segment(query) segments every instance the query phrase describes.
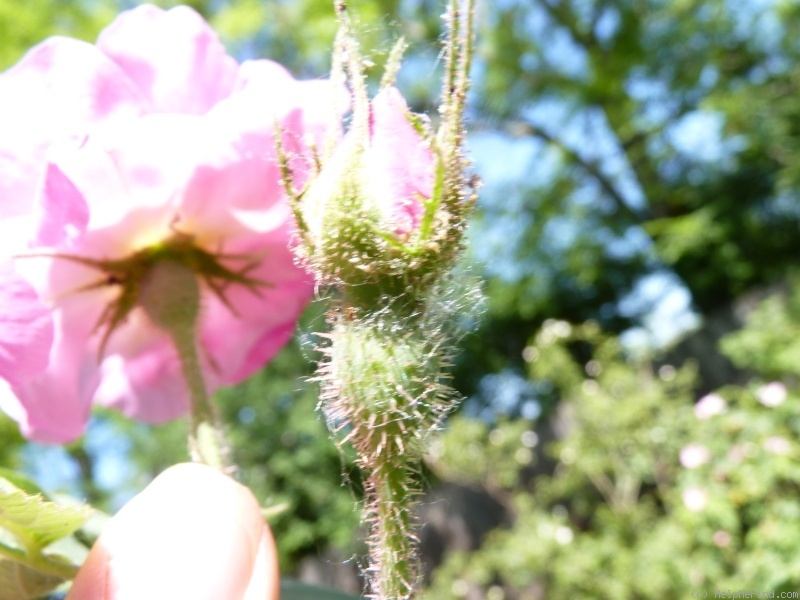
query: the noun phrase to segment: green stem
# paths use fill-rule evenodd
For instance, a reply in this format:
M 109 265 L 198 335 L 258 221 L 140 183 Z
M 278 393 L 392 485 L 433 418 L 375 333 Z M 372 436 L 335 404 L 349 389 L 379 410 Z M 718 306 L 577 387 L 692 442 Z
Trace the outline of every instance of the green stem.
M 387 312 L 369 323 L 351 320 L 349 311 L 333 329 L 330 356 L 331 387 L 323 393 L 329 417 L 342 424 L 347 423 L 348 434 L 341 442 L 348 441 L 358 453 L 358 466 L 364 475 L 365 485 L 364 521 L 370 528 L 367 544 L 370 552 L 368 575 L 371 599 L 380 600 L 407 600 L 414 597 L 419 574 L 412 508 L 418 492 L 417 477 L 425 434 L 431 425 L 437 410 L 429 405 L 437 398 L 436 389 L 438 362 L 430 357 L 428 341 L 422 332 L 410 327 L 407 317 L 390 305 Z M 405 323 L 405 337 L 385 333 L 397 330 L 399 323 Z
M 189 447 L 192 459 L 224 471 L 227 465 L 225 445 L 216 411 L 207 392 L 201 369 L 193 331 L 181 331 L 176 328 L 171 331 L 172 338 L 179 355 L 190 398 L 190 414 Z
M 366 521 L 370 523 L 371 532 L 368 541 L 371 563 L 369 568 L 374 597 L 380 600 L 406 600 L 413 597 L 415 585 L 417 581 L 416 539 L 412 532 L 412 510 L 414 492 L 409 483 L 411 478 L 408 469 L 397 460 L 401 455 L 399 449 L 387 448 L 384 456 L 374 457 L 367 483 Z
M 179 356 L 190 399 L 190 417 L 189 448 L 193 460 L 226 471 L 225 446 L 216 413 L 208 395 L 197 350 L 196 328 L 200 307 L 200 291 L 195 272 L 180 262 L 173 260 L 164 260 L 155 264 L 149 269 L 140 286 L 138 300 L 154 324 L 170 335 Z

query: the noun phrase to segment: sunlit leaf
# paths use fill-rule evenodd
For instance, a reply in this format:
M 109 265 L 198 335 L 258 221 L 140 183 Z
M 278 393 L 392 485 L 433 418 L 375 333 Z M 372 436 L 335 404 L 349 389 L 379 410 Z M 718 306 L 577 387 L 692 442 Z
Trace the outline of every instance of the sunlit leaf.
M 0 526 L 13 534 L 25 548 L 43 548 L 55 541 L 72 533 L 86 521 L 92 512 L 89 506 L 68 506 L 46 501 L 41 495 L 30 495 L 6 479 L 0 477 Z

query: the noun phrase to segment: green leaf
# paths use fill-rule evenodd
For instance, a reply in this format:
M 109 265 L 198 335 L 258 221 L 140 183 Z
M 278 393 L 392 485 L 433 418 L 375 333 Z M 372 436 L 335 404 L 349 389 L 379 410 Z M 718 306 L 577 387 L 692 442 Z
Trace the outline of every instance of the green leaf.
M 651 235 L 655 241 L 660 254 L 665 261 L 671 264 L 681 259 L 684 255 L 694 252 L 700 252 L 711 245 L 718 244 L 724 239 L 724 232 L 719 222 L 719 218 L 713 206 L 707 206 L 684 215 L 655 219 L 644 223 L 644 230 Z
M 359 597 L 350 595 L 334 589 L 320 587 L 306 584 L 290 580 L 281 580 L 280 596 L 282 600 L 359 600 Z
M 52 591 L 65 581 L 61 576 L 46 574 L 18 562 L 0 557 L 0 600 L 26 600 L 40 597 Z
M 91 515 L 92 509 L 87 506 L 69 506 L 46 501 L 40 494 L 30 495 L 5 478 L 0 478 L 0 526 L 10 532 L 28 552 L 41 550 L 53 542 L 72 533 L 82 525 Z

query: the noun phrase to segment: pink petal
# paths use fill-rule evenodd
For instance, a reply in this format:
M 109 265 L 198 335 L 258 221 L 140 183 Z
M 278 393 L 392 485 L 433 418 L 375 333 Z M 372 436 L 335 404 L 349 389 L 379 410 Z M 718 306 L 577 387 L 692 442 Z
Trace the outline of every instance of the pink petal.
M 128 356 L 116 354 L 104 359 L 102 366 L 102 382 L 94 397 L 95 403 L 120 410 L 125 416 L 153 423 L 162 423 L 186 415 L 189 409 L 189 400 L 179 361 L 175 352 L 170 345 L 166 343 L 147 352 Z
M 310 80 L 296 82 L 293 110 L 300 110 L 302 114 L 300 125 L 302 129 L 304 143 L 309 144 L 312 140 L 318 149 L 322 150 L 327 137 L 333 133 L 337 138 L 341 133 L 341 122 L 343 115 L 350 110 L 350 95 L 345 87 L 335 88 L 329 80 Z
M 58 303 L 62 297 L 75 295 L 79 289 L 101 283 L 106 275 L 98 269 L 58 255 L 77 256 L 98 259 L 122 258 L 141 248 L 143 242 L 161 238 L 169 233 L 169 222 L 173 215 L 169 202 L 175 187 L 159 181 L 151 184 L 149 189 L 133 176 L 124 174 L 125 156 L 115 156 L 113 144 L 106 145 L 93 139 L 81 146 L 71 143 L 55 144 L 50 153 L 53 159 L 47 167 L 47 175 L 34 211 L 36 233 L 30 242 L 36 258 L 23 258 L 17 261 L 17 268 L 36 290 L 40 297 L 49 302 Z M 90 294 L 81 291 L 81 297 L 104 306 L 116 297 L 117 290 L 109 286 L 101 286 Z
M 161 423 L 185 415 L 189 408 L 187 391 L 178 357 L 169 335 L 152 324 L 141 309 L 134 309 L 112 334 L 108 340 L 104 355 L 98 367 L 99 384 L 89 395 L 93 403 L 117 409 L 126 416 L 154 423 Z M 103 332 L 102 328 L 95 332 L 87 343 L 87 352 L 96 366 L 99 341 Z M 105 305 L 102 301 L 94 299 L 92 305 Z
M 193 154 L 198 142 L 198 117 L 177 115 L 153 115 L 143 117 L 94 137 L 80 147 L 63 145 L 53 152 L 53 162 L 81 193 L 89 209 L 89 239 L 97 242 L 85 250 L 108 257 L 126 254 L 171 235 L 170 227 L 181 192 L 194 168 Z
M 237 76 L 238 64 L 226 52 L 215 33 L 193 9 L 182 6 L 166 11 L 151 5 L 142 5 L 121 15 L 99 35 L 97 46 L 123 69 L 145 97 L 149 98 L 152 111 L 204 114 L 216 103 L 230 94 Z
M 256 60 L 243 63 L 239 71 L 239 77 L 232 95 L 218 104 L 208 115 L 229 130 L 240 132 L 242 143 L 249 147 L 260 146 L 263 151 L 274 157 L 275 135 L 276 124 L 282 132 L 284 149 L 289 156 L 296 186 L 302 187 L 313 164 L 312 147 L 318 154 L 323 153 L 329 136 L 339 137 L 341 133 L 341 120 L 343 113 L 349 109 L 349 96 L 344 86 L 336 90 L 328 80 L 297 81 L 281 66 L 269 60 Z
M 34 219 L 37 223 L 38 229 L 33 238 L 33 244 L 37 246 L 55 246 L 70 242 L 84 233 L 89 219 L 88 207 L 81 193 L 56 165 L 48 163 L 46 170 L 44 188 L 34 209 Z
M 237 236 L 254 232 L 266 233 L 278 229 L 285 232 L 290 220 L 290 210 L 286 202 L 272 137 L 252 135 L 238 140 L 226 142 L 209 136 L 204 148 L 197 147 L 196 170 L 186 185 L 179 211 L 181 229 L 190 232 L 207 247 L 223 249 L 237 242 Z
M 12 263 L 7 261 L 0 263 L 0 329 L 0 376 L 13 386 L 21 385 L 40 373 L 47 367 L 51 345 L 53 340 L 53 325 L 50 310 L 40 299 L 32 287 L 17 274 Z
M 100 366 L 101 382 L 93 396 L 93 402 L 120 410 L 126 416 L 154 423 L 161 423 L 185 415 L 189 408 L 187 390 L 177 353 L 169 335 L 152 324 L 141 309 L 135 309 L 109 338 L 104 357 Z
M 8 412 L 13 416 L 18 416 L 22 432 L 27 438 L 44 443 L 68 443 L 83 434 L 90 410 L 90 398 L 98 382 L 97 360 L 96 351 L 89 342 L 93 327 L 99 315 L 99 308 L 84 301 L 77 295 L 64 300 L 59 308 L 53 313 L 55 334 L 49 357 L 49 363 L 45 372 L 12 389 L 19 405 Z
M 248 275 L 266 283 L 268 287 L 258 288 L 257 294 L 241 285 L 232 285 L 225 289 L 225 297 L 235 309 L 235 313 L 211 293 L 207 293 L 201 321 L 201 342 L 212 366 L 211 374 L 222 385 L 237 383 L 262 367 L 287 342 L 295 328 L 298 317 L 309 301 L 313 292 L 312 282 L 308 276 L 294 265 L 293 256 L 286 243 L 285 232 L 279 231 L 267 236 L 259 236 L 259 245 L 252 248 L 251 253 L 261 252 L 266 259 Z M 247 254 L 247 248 L 235 249 L 238 254 Z
M 232 93 L 239 93 L 244 90 L 250 93 L 255 93 L 270 100 L 270 104 L 266 111 L 272 114 L 277 114 L 281 111 L 279 107 L 288 106 L 290 101 L 286 97 L 285 92 L 297 82 L 286 68 L 276 62 L 264 59 L 250 60 L 243 62 L 240 66 Z
M 46 150 L 53 139 L 82 138 L 95 127 L 119 119 L 131 118 L 142 113 L 143 100 L 122 71 L 93 46 L 80 41 L 63 38 L 52 38 L 30 50 L 18 64 L 0 76 L 0 211 L 0 218 L 29 212 L 42 170 Z
M 265 114 L 269 120 L 265 122 L 271 125 L 275 119 L 282 119 L 292 111 L 300 111 L 303 117 L 298 130 L 308 141 L 312 139 L 320 144 L 332 125 L 337 125 L 350 106 L 349 95 L 345 87 L 336 89 L 329 80 L 317 80 L 299 81 L 294 79 L 286 69 L 277 63 L 267 60 L 255 60 L 242 63 L 237 81 L 230 102 L 249 101 L 260 106 L 259 114 Z
M 371 121 L 370 144 L 364 156 L 364 175 L 371 194 L 379 204 L 379 208 L 388 222 L 394 225 L 398 234 L 408 233 L 418 226 L 424 209 L 420 198 L 430 198 L 433 192 L 435 160 L 432 150 L 408 120 L 409 113 L 407 104 L 398 90 L 391 87 L 380 92 L 373 100 L 371 106 Z

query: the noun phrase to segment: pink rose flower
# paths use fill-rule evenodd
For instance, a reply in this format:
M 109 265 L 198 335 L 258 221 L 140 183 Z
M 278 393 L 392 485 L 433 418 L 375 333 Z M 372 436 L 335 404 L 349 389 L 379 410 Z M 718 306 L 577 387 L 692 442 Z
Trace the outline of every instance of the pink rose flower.
M 329 81 L 297 82 L 279 65 L 265 60 L 239 64 L 227 54 L 212 30 L 194 11 L 183 6 L 166 12 L 153 6 L 142 6 L 121 15 L 100 36 L 96 46 L 64 38 L 46 40 L 0 77 L 0 232 L 8 233 L 0 242 L 0 379 L 0 407 L 16 419 L 27 437 L 45 442 L 66 442 L 82 434 L 92 402 L 116 407 L 129 416 L 152 422 L 164 422 L 188 411 L 188 397 L 176 351 L 167 333 L 154 326 L 137 303 L 137 291 L 150 266 L 163 259 L 177 262 L 195 271 L 202 293 L 197 335 L 208 391 L 243 380 L 266 363 L 291 336 L 296 320 L 312 293 L 309 278 L 295 266 L 287 245 L 293 224 L 282 186 L 274 142 L 275 123 L 279 123 L 297 187 L 308 178 L 311 144 L 320 145 L 331 121 L 334 91 Z

